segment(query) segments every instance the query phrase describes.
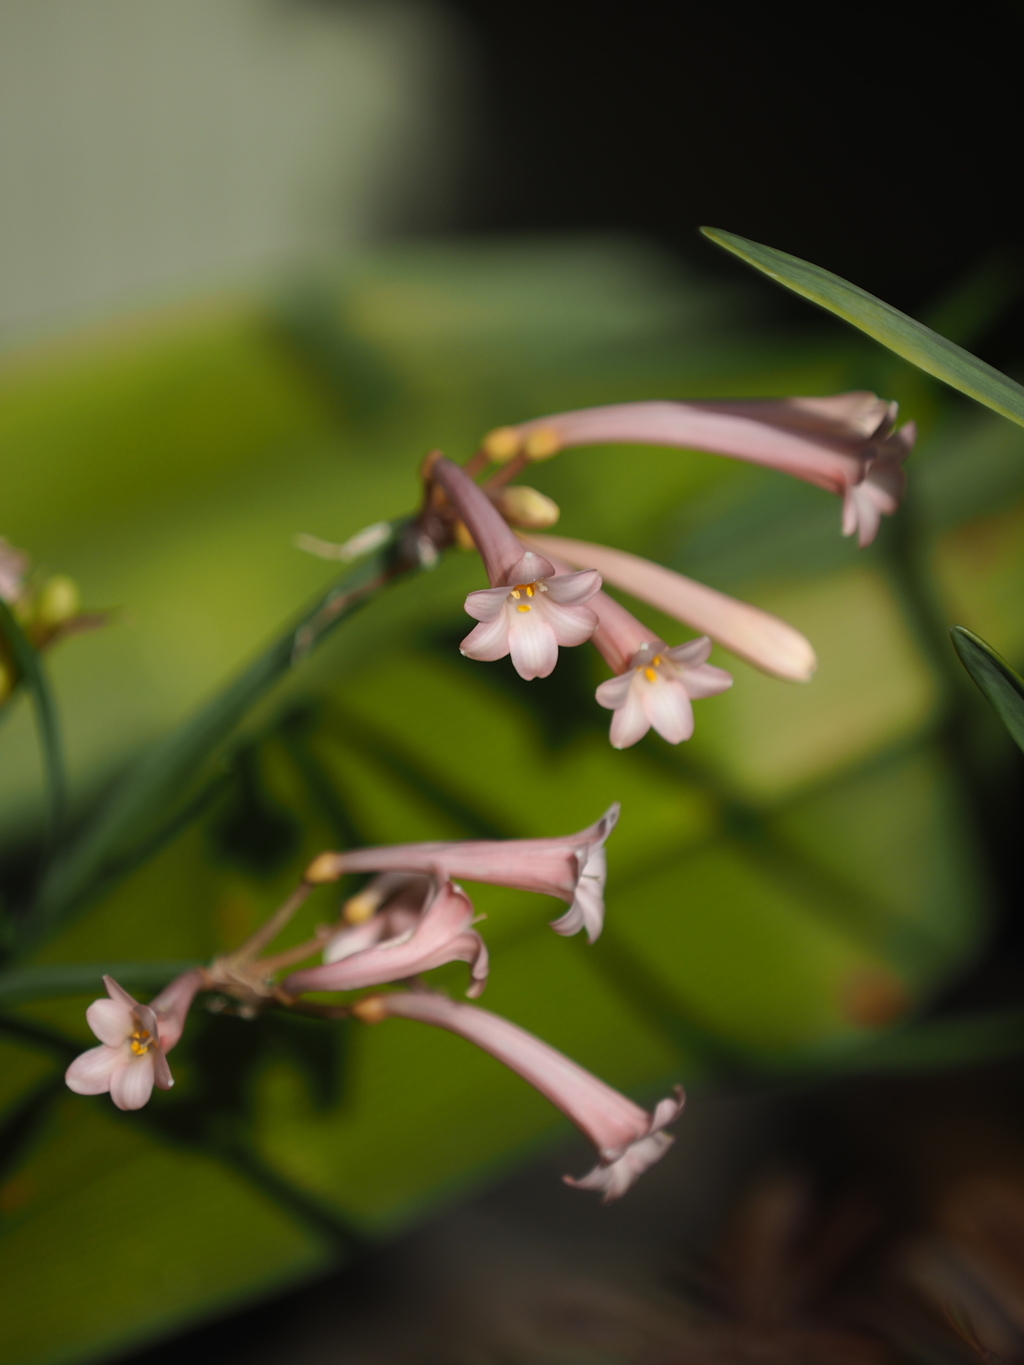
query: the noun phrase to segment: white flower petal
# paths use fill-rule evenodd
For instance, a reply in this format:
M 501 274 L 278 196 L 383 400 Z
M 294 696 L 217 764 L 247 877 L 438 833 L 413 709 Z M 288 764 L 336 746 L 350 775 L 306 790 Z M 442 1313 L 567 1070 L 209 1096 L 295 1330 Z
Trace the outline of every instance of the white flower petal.
M 566 606 L 554 601 L 549 601 L 545 594 L 536 605 L 535 610 L 539 610 L 542 617 L 552 628 L 557 642 L 560 646 L 569 647 L 580 645 L 590 639 L 598 625 L 598 618 L 595 612 L 584 606 Z
M 694 727 L 693 709 L 683 683 L 658 676 L 655 682 L 650 683 L 645 679 L 637 684 L 642 706 L 650 724 L 667 742 L 675 744 L 691 738 Z
M 582 1178 L 563 1177 L 566 1183 L 576 1188 L 602 1191 L 602 1202 L 609 1203 L 622 1196 L 648 1168 L 662 1158 L 674 1141 L 671 1135 L 658 1131 L 645 1136 L 629 1146 L 621 1156 L 608 1164 L 600 1164 Z
M 74 1059 L 65 1073 L 66 1084 L 74 1092 L 81 1095 L 92 1095 L 106 1093 L 110 1088 L 111 1078 L 115 1071 L 126 1064 L 126 1050 L 103 1045 L 89 1050 Z
M 505 657 L 509 652 L 509 625 L 507 611 L 503 610 L 494 621 L 484 622 L 474 628 L 466 638 L 461 642 L 460 649 L 463 655 L 477 661 L 493 661 Z
M 595 698 L 599 704 L 607 709 L 616 709 L 624 704 L 626 698 L 634 678 L 633 670 L 631 669 L 625 673 L 607 680 L 599 685 L 595 693 Z
M 508 598 L 508 588 L 504 586 L 479 590 L 467 594 L 464 606 L 467 613 L 473 618 L 482 622 L 492 621 L 499 616 Z
M 122 1110 L 136 1110 L 144 1106 L 149 1100 L 155 1082 L 155 1072 L 153 1058 L 147 1053 L 137 1057 L 131 1055 L 130 1060 L 113 1072 L 110 1082 L 110 1092 L 115 1105 Z
M 663 649 L 662 653 L 675 664 L 689 668 L 693 668 L 705 663 L 710 655 L 712 646 L 710 638 L 705 635 L 676 647 Z
M 691 700 L 707 698 L 717 695 L 729 689 L 733 684 L 732 676 L 725 670 L 709 664 L 701 664 L 694 668 L 687 668 L 680 680 Z
M 564 606 L 581 605 L 590 599 L 601 589 L 602 581 L 600 574 L 595 570 L 583 570 L 577 572 L 567 573 L 547 578 L 545 582 L 546 594 L 551 600 Z
M 639 694 L 639 685 L 634 674 L 625 701 L 614 712 L 610 728 L 610 741 L 613 747 L 621 749 L 631 746 L 639 741 L 647 732 L 651 726 Z
M 558 645 L 554 631 L 544 618 L 542 612 L 532 610 L 517 614 L 509 626 L 508 634 L 509 648 L 516 671 L 526 680 L 549 676 L 557 663 Z
M 94 1001 L 86 1010 L 86 1018 L 91 1030 L 101 1042 L 114 1049 L 127 1040 L 136 1027 L 134 1011 L 121 1001 L 107 998 Z

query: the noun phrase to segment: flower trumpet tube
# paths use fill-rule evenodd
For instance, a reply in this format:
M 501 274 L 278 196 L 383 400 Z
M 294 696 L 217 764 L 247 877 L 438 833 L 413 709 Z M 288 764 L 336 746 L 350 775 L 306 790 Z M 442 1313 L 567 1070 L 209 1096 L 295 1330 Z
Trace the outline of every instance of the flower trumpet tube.
M 881 515 L 896 511 L 906 481 L 901 466 L 917 436 L 912 422 L 896 432 L 897 405 L 864 391 L 827 397 L 705 402 L 656 401 L 619 404 L 556 414 L 500 430 L 503 451 L 516 441 L 524 459 L 575 446 L 612 443 L 649 444 L 703 450 L 780 470 L 843 497 L 843 532 L 848 535 L 856 532 L 862 547 L 872 542 Z M 852 491 L 866 484 L 860 497 Z
M 166 1090 L 174 1086 L 166 1055 L 180 1038 L 188 1010 L 196 993 L 205 986 L 205 974 L 197 968 L 176 979 L 148 1005 L 140 1004 L 110 976 L 103 976 L 108 998 L 94 1001 L 86 1011 L 87 1022 L 101 1045 L 80 1055 L 69 1066 L 64 1077 L 71 1091 L 85 1096 L 109 1092 L 115 1105 L 122 1110 L 137 1110 L 147 1103 L 154 1087 Z
M 564 1178 L 575 1187 L 601 1191 L 605 1203 L 623 1195 L 643 1172 L 663 1156 L 674 1139 L 662 1129 L 678 1117 L 685 1100 L 679 1087 L 674 1098 L 662 1100 L 652 1115 L 541 1040 L 512 1023 L 488 1011 L 459 1003 L 433 992 L 402 992 L 376 996 L 359 1002 L 352 1012 L 366 1023 L 375 1023 L 387 1018 L 405 1018 L 448 1030 L 483 1049 L 523 1078 L 550 1101 L 586 1136 L 598 1152 L 598 1165 L 581 1179 Z
M 585 929 L 591 943 L 598 937 L 603 923 L 606 870 L 604 845 L 618 818 L 620 806 L 615 802 L 594 825 L 569 836 L 548 838 L 438 842 L 386 846 L 319 855 L 305 872 L 306 881 L 313 885 L 336 880 L 348 872 L 400 872 L 429 874 L 433 871 L 438 877 L 474 881 L 553 896 L 565 901 L 570 909 L 550 926 L 563 936 Z
M 488 965 L 487 951 L 482 939 L 471 927 L 474 917 L 473 905 L 460 887 L 446 881 L 436 885 L 421 916 L 415 918 L 408 928 L 392 937 L 384 937 L 318 966 L 293 973 L 284 980 L 281 987 L 286 995 L 295 996 L 310 991 L 348 991 L 407 979 L 453 961 L 465 961 L 470 965 L 471 983 L 467 994 L 473 999 L 482 992 L 486 984 Z M 370 937 L 371 920 L 351 932 Z
M 808 681 L 818 665 L 812 645 L 800 632 L 781 619 L 648 560 L 610 547 L 553 536 L 531 536 L 526 544 L 562 562 L 598 570 L 604 582 L 627 593 L 705 635 L 764 672 L 789 681 Z M 607 632 L 603 598 L 592 602 L 601 622 L 592 640 L 598 648 Z M 862 486 L 854 490 L 861 499 L 865 496 Z M 609 663 L 617 672 L 623 669 L 610 659 Z
M 430 466 L 430 476 L 441 487 L 468 530 L 482 558 L 491 587 L 468 594 L 464 609 L 479 623 L 461 643 L 462 654 L 479 661 L 495 661 L 509 654 L 518 673 L 526 680 L 550 675 L 556 665 L 559 646 L 577 646 L 589 639 L 597 625 L 597 616 L 585 604 L 601 587 L 600 575 L 592 569 L 558 575 L 548 560 L 524 548 L 486 494 L 455 464 L 441 457 Z

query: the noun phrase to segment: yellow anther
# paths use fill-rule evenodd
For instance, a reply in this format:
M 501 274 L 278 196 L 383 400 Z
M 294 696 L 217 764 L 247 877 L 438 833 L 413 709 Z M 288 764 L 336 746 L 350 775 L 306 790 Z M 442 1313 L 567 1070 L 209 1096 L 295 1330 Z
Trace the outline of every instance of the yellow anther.
M 520 447 L 520 439 L 518 431 L 511 427 L 500 427 L 488 433 L 481 442 L 481 447 L 493 463 L 504 463 L 515 456 L 518 452 Z
M 523 446 L 523 452 L 528 460 L 535 461 L 547 459 L 557 454 L 561 447 L 560 437 L 554 430 L 547 428 L 538 428 L 528 436 Z
M 514 599 L 518 600 L 521 595 L 521 591 L 520 587 L 516 587 L 511 590 L 511 595 Z
M 662 662 L 661 655 L 655 655 L 652 660 L 652 666 L 659 666 Z
M 152 1038 L 149 1031 L 141 1028 L 134 1031 L 131 1035 L 131 1049 L 134 1054 L 140 1056 L 146 1054 L 152 1044 Z
M 344 902 L 342 909 L 342 917 L 346 923 L 353 924 L 364 923 L 372 918 L 380 904 L 380 897 L 367 889 L 353 896 Z
M 526 586 L 525 590 L 528 597 L 531 597 L 535 595 L 535 590 L 533 584 Z
M 518 612 L 529 612 L 532 608 L 527 604 L 522 604 L 517 607 Z
M 652 667 L 645 667 L 644 672 L 646 677 L 649 682 L 654 683 L 657 679 L 657 675 L 655 671 Z

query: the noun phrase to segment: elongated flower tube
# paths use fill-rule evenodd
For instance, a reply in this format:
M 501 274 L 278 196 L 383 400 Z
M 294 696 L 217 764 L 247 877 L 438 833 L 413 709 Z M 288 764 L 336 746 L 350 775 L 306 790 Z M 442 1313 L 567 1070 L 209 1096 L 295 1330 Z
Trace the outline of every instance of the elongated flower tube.
M 512 1023 L 488 1011 L 459 1003 L 433 992 L 401 992 L 378 996 L 359 1002 L 353 1012 L 367 1024 L 392 1017 L 405 1018 L 443 1028 L 480 1047 L 522 1077 L 549 1100 L 586 1136 L 598 1152 L 598 1165 L 582 1179 L 565 1178 L 566 1182 L 579 1188 L 599 1190 L 607 1203 L 623 1195 L 643 1172 L 663 1156 L 674 1139 L 662 1129 L 677 1118 L 684 1105 L 683 1091 L 677 1087 L 675 1097 L 661 1101 L 652 1115 L 541 1040 Z
M 867 392 L 852 392 L 828 397 L 704 402 L 636 402 L 561 413 L 501 429 L 503 452 L 514 440 L 527 459 L 532 450 L 547 457 L 560 449 L 590 444 L 637 443 L 696 449 L 733 457 L 786 472 L 844 498 L 843 534 L 857 533 L 862 548 L 872 541 L 881 515 L 896 510 L 906 481 L 901 467 L 917 436 L 912 422 L 895 432 L 897 406 Z M 848 496 L 867 479 L 866 498 Z
M 286 995 L 295 996 L 307 991 L 348 991 L 406 979 L 453 961 L 465 961 L 470 965 L 471 983 L 467 994 L 473 999 L 482 992 L 486 984 L 488 965 L 487 951 L 482 939 L 471 927 L 474 917 L 473 906 L 461 888 L 447 880 L 436 885 L 424 910 L 405 931 L 378 941 L 319 966 L 295 972 L 284 980 L 282 987 Z M 374 920 L 360 927 L 367 935 Z
M 441 878 L 475 881 L 554 896 L 566 902 L 571 908 L 550 926 L 558 933 L 569 936 L 584 928 L 591 943 L 600 935 L 604 913 L 603 894 L 606 875 L 604 844 L 618 818 L 620 807 L 615 802 L 595 824 L 573 835 L 550 838 L 415 843 L 320 854 L 305 872 L 306 881 L 314 885 L 339 879 L 346 872 L 404 872 L 436 875 Z
M 548 676 L 556 665 L 559 646 L 577 646 L 589 639 L 597 625 L 596 614 L 584 605 L 601 588 L 600 576 L 593 569 L 559 575 L 545 558 L 525 549 L 483 491 L 455 463 L 439 457 L 431 466 L 430 475 L 442 488 L 468 530 L 482 558 L 491 587 L 467 595 L 465 611 L 480 623 L 461 643 L 461 653 L 478 661 L 494 661 L 511 654 L 513 665 L 524 680 Z
M 555 563 L 598 569 L 604 582 L 624 591 L 707 636 L 761 670 L 790 681 L 808 681 L 817 667 L 815 652 L 806 637 L 779 618 L 643 558 L 610 547 L 559 537 L 530 535 L 526 544 L 552 557 Z M 600 649 L 599 638 L 604 626 L 603 598 L 591 602 L 602 623 L 592 640 Z M 867 496 L 864 484 L 851 491 L 861 500 Z M 616 671 L 621 671 L 625 664 L 618 666 L 609 659 Z

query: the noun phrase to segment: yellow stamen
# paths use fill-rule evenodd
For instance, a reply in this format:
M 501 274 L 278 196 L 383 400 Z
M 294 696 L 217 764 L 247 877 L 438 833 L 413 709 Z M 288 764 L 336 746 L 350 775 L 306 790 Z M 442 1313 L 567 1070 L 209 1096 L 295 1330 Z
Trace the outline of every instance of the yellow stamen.
M 140 1056 L 146 1054 L 153 1042 L 152 1037 L 147 1029 L 139 1028 L 134 1031 L 131 1035 L 131 1049 L 134 1054 Z
M 491 461 L 498 463 L 505 463 L 518 453 L 520 442 L 519 433 L 512 427 L 501 427 L 491 431 L 483 438 L 482 447 Z
M 525 590 L 528 597 L 534 596 L 535 590 L 533 584 L 526 586 Z
M 511 595 L 514 599 L 518 600 L 521 595 L 520 587 L 516 587 L 511 590 Z
M 659 666 L 662 661 L 660 655 L 655 655 L 652 660 L 652 666 Z
M 561 449 L 561 441 L 559 436 L 553 429 L 539 428 L 532 432 L 526 439 L 523 446 L 523 452 L 530 461 L 544 460 L 556 454 Z
M 532 608 L 526 604 L 520 604 L 517 609 L 520 612 L 529 612 Z
M 644 672 L 646 677 L 649 682 L 654 683 L 657 679 L 657 675 L 655 671 L 652 667 L 645 667 Z

